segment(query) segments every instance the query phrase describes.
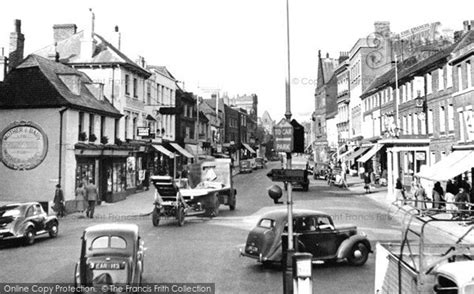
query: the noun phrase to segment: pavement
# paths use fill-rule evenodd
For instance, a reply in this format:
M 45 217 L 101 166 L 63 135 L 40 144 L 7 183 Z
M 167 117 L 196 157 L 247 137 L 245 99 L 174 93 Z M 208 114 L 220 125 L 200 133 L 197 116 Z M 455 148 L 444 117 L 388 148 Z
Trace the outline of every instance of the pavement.
M 458 221 L 450 221 L 452 217 L 451 214 L 445 212 L 433 214 L 427 213 L 427 216 L 420 216 L 414 213 L 414 207 L 409 205 L 397 206 L 388 196 L 387 187 L 377 185 L 371 189 L 371 192 L 367 194 L 365 192 L 363 179 L 357 176 L 348 176 L 347 179 L 348 185 L 348 189 L 356 194 L 360 194 L 386 208 L 389 213 L 398 220 L 399 223 L 405 225 L 411 216 L 420 222 L 430 221 L 429 226 L 438 230 L 445 234 L 453 240 L 456 241 L 463 236 L 466 235 L 463 240 L 474 245 L 474 224 L 467 225 L 466 222 Z M 434 219 L 440 220 L 442 221 L 431 221 Z M 408 198 L 410 198 L 411 194 L 407 194 Z

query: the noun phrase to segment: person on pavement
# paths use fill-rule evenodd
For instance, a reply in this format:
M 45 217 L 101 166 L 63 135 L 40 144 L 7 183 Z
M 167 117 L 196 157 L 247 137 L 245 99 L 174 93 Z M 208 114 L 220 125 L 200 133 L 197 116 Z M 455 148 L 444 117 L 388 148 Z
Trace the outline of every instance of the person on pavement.
M 76 201 L 77 205 L 76 209 L 82 213 L 86 211 L 88 206 L 87 204 L 86 195 L 86 191 L 82 182 L 80 182 L 75 192 Z
M 405 191 L 402 183 L 401 182 L 400 178 L 397 178 L 395 187 L 396 195 L 396 199 L 401 205 L 405 205 L 406 204 L 406 200 Z
M 442 187 L 441 186 L 440 182 L 436 182 L 434 185 L 434 187 L 432 193 L 432 201 L 433 201 L 432 205 L 433 209 L 437 209 L 439 210 L 443 208 L 444 206 L 444 192 Z
M 57 216 L 60 217 L 64 217 L 65 215 L 65 201 L 63 191 L 60 184 L 57 184 L 56 187 L 54 199 L 53 201 L 54 203 L 53 209 L 57 212 Z
M 446 193 L 448 193 L 448 192 L 454 195 L 456 195 L 458 193 L 458 189 L 457 189 L 455 184 L 451 181 L 453 180 L 448 180 L 446 186 Z
M 85 188 L 88 202 L 88 207 L 86 213 L 87 217 L 92 218 L 93 218 L 95 209 L 95 206 L 98 199 L 98 191 L 97 186 L 93 184 L 92 179 L 89 179 L 88 183 Z
M 364 176 L 364 185 L 365 191 L 366 193 L 370 193 L 370 187 L 371 179 L 370 175 L 368 171 L 365 171 Z
M 467 216 L 467 212 L 469 199 L 469 194 L 465 191 L 463 187 L 461 187 L 459 188 L 459 192 L 460 193 L 456 194 L 455 199 L 456 205 L 459 212 L 458 212 L 457 216 L 461 218 Z
M 427 198 L 425 190 L 421 184 L 419 183 L 415 183 L 415 190 L 414 194 L 415 202 L 415 207 L 419 212 L 422 216 L 423 214 L 423 212 L 427 209 L 426 202 Z

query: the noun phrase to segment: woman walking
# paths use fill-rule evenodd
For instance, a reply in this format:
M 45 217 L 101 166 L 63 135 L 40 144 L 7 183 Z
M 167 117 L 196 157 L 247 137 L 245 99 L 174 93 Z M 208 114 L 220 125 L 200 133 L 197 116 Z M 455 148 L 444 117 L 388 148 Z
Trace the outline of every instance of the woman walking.
M 77 210 L 81 212 L 81 213 L 85 212 L 88 206 L 87 204 L 86 195 L 86 191 L 84 187 L 84 184 L 81 182 L 75 192 L 75 195 L 77 203 Z
M 399 204 L 404 205 L 406 204 L 406 200 L 405 191 L 402 183 L 401 182 L 400 178 L 397 178 L 395 187 L 396 195 L 396 200 L 397 200 Z
M 436 182 L 434 185 L 434 187 L 432 193 L 432 205 L 433 209 L 437 210 L 441 210 L 444 206 L 444 191 L 442 187 L 441 186 L 440 182 Z

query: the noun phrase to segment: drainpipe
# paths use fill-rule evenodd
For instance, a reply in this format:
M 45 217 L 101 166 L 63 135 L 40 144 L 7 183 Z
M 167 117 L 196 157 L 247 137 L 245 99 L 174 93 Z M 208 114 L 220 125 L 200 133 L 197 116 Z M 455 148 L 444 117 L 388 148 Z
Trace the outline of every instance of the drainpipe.
M 58 177 L 58 184 L 60 184 L 61 186 L 62 176 L 62 156 L 63 136 L 63 115 L 66 110 L 68 110 L 68 107 L 65 107 L 59 111 L 60 117 L 60 121 L 59 140 L 59 158 Z

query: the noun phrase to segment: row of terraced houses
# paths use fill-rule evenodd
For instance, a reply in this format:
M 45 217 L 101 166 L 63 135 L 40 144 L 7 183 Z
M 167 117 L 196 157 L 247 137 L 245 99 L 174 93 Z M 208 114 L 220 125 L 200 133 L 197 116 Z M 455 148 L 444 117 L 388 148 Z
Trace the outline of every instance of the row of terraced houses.
M 143 57 L 133 60 L 121 51 L 121 33 L 115 26 L 114 40 L 109 41 L 94 31 L 94 15 L 91 13 L 91 21 L 82 31 L 74 24 L 53 25 L 54 40 L 44 47 L 23 58 L 25 37 L 21 31 L 21 20 L 14 20 L 14 29 L 10 36 L 10 48 L 8 56 L 0 56 L 0 175 L 0 201 L 51 201 L 56 184 L 61 184 L 70 211 L 74 209 L 75 190 L 79 184 L 89 179 L 96 183 L 99 189 L 101 200 L 112 202 L 122 200 L 129 194 L 147 187 L 149 176 L 155 174 L 167 174 L 177 177 L 185 165 L 215 154 L 233 157 L 235 166 L 239 164 L 239 159 L 254 154 L 258 142 L 256 138 L 258 97 L 254 94 L 230 98 L 223 96 L 216 90 L 199 93 L 186 92 L 167 68 L 163 66 L 148 65 Z
M 474 125 L 473 121 L 474 87 L 474 73 L 472 65 L 474 61 L 474 21 L 464 21 L 462 29 L 455 31 L 444 28 L 439 22 L 426 24 L 409 29 L 398 34 L 391 32 L 389 22 L 376 22 L 374 32 L 363 38 L 358 39 L 348 53 L 343 51 L 337 59 L 319 53 L 318 78 L 315 93 L 315 110 L 312 116 L 311 137 L 311 147 L 316 162 L 332 162 L 347 166 L 352 173 L 359 174 L 364 171 L 372 171 L 375 177 L 388 185 L 389 197 L 394 197 L 394 185 L 399 178 L 409 191 L 414 182 L 421 181 L 429 189 L 434 182 L 466 176 L 472 184 L 474 161 Z

